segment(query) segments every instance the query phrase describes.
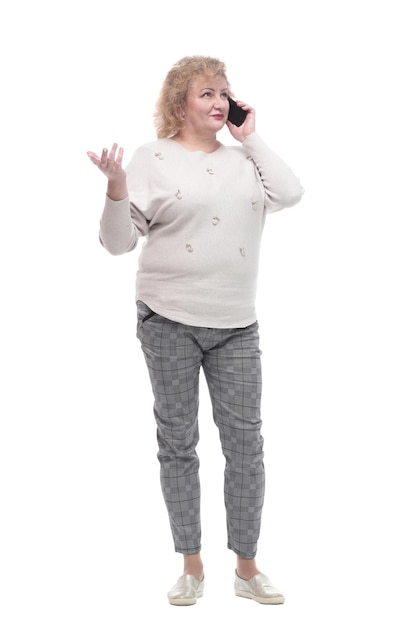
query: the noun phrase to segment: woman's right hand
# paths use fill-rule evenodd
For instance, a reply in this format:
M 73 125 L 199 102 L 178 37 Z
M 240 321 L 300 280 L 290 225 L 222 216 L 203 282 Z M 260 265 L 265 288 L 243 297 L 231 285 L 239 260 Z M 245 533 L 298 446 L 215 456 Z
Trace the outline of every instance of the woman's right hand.
M 106 147 L 102 152 L 101 157 L 94 153 L 88 150 L 87 154 L 93 164 L 97 166 L 100 171 L 107 177 L 110 182 L 119 183 L 124 182 L 126 175 L 124 170 L 122 167 L 122 160 L 124 151 L 122 147 L 118 148 L 118 144 L 114 143 L 109 153 Z
M 117 201 L 125 199 L 128 195 L 125 170 L 122 168 L 123 148 L 118 149 L 118 145 L 114 143 L 109 153 L 105 147 L 100 157 L 93 152 L 88 151 L 87 154 L 93 164 L 97 166 L 100 171 L 104 173 L 108 180 L 107 190 L 107 194 L 110 199 Z

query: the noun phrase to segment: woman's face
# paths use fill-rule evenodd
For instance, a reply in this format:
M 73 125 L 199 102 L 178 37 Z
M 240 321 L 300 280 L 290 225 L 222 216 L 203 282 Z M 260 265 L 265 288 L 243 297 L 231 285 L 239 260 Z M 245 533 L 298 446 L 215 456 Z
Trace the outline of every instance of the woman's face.
M 214 134 L 222 128 L 226 122 L 229 110 L 228 93 L 228 87 L 226 79 L 219 77 L 214 77 L 200 76 L 191 84 L 184 109 L 184 116 L 185 128 L 187 131 L 200 136 L 203 135 Z

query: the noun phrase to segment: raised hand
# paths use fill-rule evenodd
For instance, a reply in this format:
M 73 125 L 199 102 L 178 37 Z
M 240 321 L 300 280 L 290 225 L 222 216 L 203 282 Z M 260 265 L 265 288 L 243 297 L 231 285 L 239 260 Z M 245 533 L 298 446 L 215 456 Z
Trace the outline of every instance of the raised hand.
M 110 151 L 104 148 L 100 157 L 93 152 L 88 151 L 87 154 L 91 161 L 108 179 L 107 194 L 111 199 L 117 201 L 126 198 L 128 194 L 126 183 L 126 173 L 122 166 L 122 161 L 124 152 L 122 147 L 118 149 L 118 144 L 114 143 Z
M 109 153 L 106 147 L 102 152 L 101 157 L 94 153 L 88 150 L 87 154 L 93 164 L 97 166 L 100 171 L 103 172 L 109 181 L 120 182 L 125 179 L 125 173 L 122 167 L 122 162 L 124 151 L 122 147 L 118 148 L 118 144 L 114 143 Z

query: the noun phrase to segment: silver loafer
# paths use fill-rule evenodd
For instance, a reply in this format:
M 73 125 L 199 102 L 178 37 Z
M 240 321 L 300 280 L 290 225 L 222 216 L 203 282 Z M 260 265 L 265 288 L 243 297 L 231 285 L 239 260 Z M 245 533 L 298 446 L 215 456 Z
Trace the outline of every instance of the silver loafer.
M 235 595 L 242 597 L 252 599 L 261 604 L 283 604 L 285 600 L 284 596 L 272 585 L 268 577 L 263 574 L 258 574 L 249 580 L 245 580 L 239 577 L 236 572 L 235 579 Z
M 199 581 L 194 575 L 186 574 L 180 577 L 177 582 L 168 593 L 168 599 L 171 605 L 184 606 L 195 604 L 198 598 L 202 597 L 204 588 L 204 581 Z

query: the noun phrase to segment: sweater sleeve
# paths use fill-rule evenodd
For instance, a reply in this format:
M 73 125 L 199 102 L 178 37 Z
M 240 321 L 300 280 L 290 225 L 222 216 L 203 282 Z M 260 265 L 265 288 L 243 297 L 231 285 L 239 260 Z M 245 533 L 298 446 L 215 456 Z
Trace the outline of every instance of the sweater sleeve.
M 267 212 L 274 212 L 295 205 L 301 200 L 304 190 L 299 181 L 288 165 L 269 148 L 257 133 L 251 133 L 244 141 L 242 145 L 246 152 L 248 157 L 252 159 L 256 167 L 266 195 L 266 200 L 265 207 Z
M 131 251 L 136 247 L 140 234 L 132 220 L 130 206 L 130 202 L 128 197 L 120 201 L 113 201 L 107 195 L 100 223 L 99 238 L 101 243 L 108 252 L 113 255 L 119 255 Z
M 149 228 L 149 221 L 141 208 L 146 208 L 146 182 L 143 178 L 146 168 L 136 154 L 140 153 L 139 149 L 126 168 L 128 192 L 129 196 L 122 200 L 115 201 L 106 196 L 104 208 L 100 222 L 99 237 L 101 243 L 107 251 L 114 255 L 120 255 L 131 251 L 136 247 L 140 237 L 147 235 Z

